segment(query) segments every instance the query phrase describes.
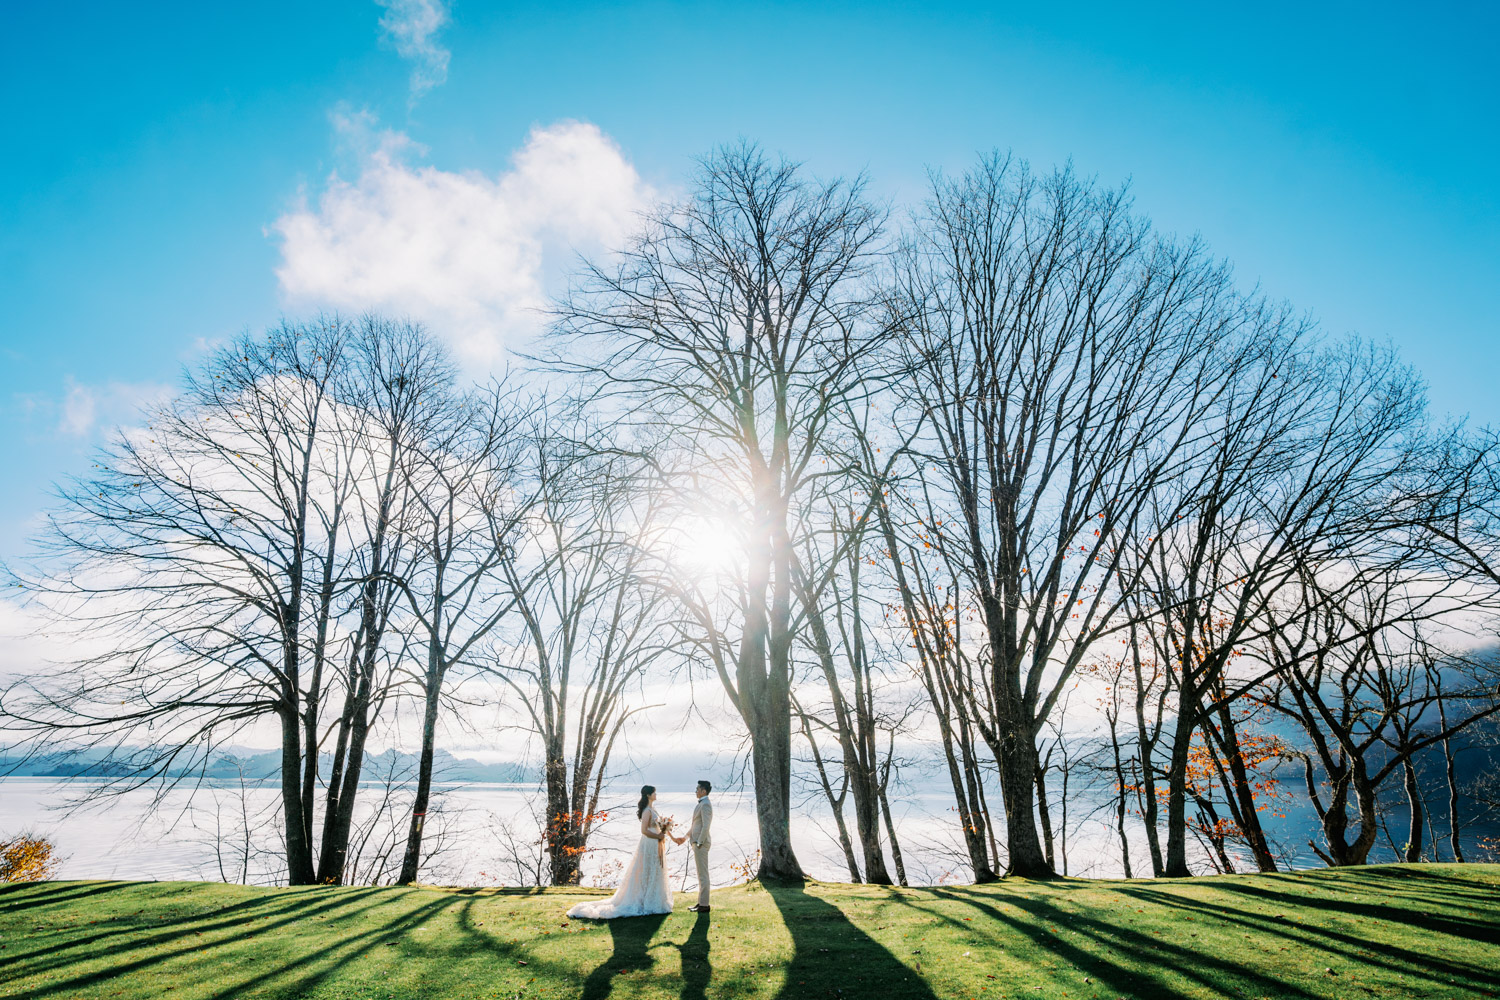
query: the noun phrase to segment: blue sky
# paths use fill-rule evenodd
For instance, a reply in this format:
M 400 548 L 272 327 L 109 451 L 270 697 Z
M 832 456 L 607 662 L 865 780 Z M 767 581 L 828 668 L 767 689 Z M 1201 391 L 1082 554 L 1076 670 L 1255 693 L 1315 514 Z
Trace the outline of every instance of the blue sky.
M 1500 285 L 1500 69 L 1500 6 L 1178 5 L 842 5 L 500 4 L 362 1 L 309 4 L 7 4 L 0 39 L 0 416 L 1 420 L 0 558 L 15 555 L 52 482 L 83 469 L 100 436 L 141 400 L 168 389 L 208 342 L 372 293 L 383 308 L 427 309 L 465 345 L 515 324 L 576 248 L 607 242 L 640 199 L 682 186 L 693 156 L 722 141 L 750 137 L 828 174 L 868 170 L 876 194 L 897 204 L 919 198 L 927 168 L 963 169 L 981 149 L 1007 148 L 1043 167 L 1065 160 L 1111 184 L 1131 179 L 1138 208 L 1166 230 L 1201 234 L 1242 278 L 1315 314 L 1329 330 L 1392 340 L 1428 380 L 1435 410 L 1500 424 L 1500 328 L 1490 297 Z M 386 245 L 406 253 L 395 291 L 371 266 Z M 515 261 L 523 279 L 484 276 Z

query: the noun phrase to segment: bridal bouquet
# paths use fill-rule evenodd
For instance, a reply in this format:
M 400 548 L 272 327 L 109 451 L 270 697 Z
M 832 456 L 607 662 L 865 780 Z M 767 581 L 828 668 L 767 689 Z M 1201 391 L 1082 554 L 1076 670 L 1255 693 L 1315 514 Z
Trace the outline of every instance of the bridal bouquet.
M 657 848 L 659 856 L 664 859 L 674 821 L 672 817 L 659 817 L 658 822 L 658 826 L 660 830 L 660 837 L 657 842 Z

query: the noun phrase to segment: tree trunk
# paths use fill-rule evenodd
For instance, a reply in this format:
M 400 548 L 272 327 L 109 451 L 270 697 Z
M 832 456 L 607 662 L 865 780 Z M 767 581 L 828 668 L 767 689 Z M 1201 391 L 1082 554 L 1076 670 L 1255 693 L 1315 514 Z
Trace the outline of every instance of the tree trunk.
M 1128 879 L 1133 878 L 1126 827 L 1126 818 L 1127 812 L 1126 797 L 1128 785 L 1126 779 L 1121 756 L 1117 728 L 1117 716 L 1112 713 L 1109 717 L 1114 772 L 1116 781 L 1116 826 L 1121 846 L 1124 878 Z
M 797 882 L 804 878 L 791 844 L 789 826 L 790 800 L 790 706 L 789 687 L 784 678 L 779 682 L 774 679 L 775 669 L 766 670 L 765 648 L 760 637 L 765 635 L 764 626 L 757 630 L 749 622 L 755 616 L 753 612 L 747 616 L 746 636 L 743 642 L 740 691 L 751 742 L 751 757 L 761 855 L 757 878 L 770 882 Z
M 1045 879 L 1054 877 L 1055 873 L 1038 837 L 1033 792 L 1039 768 L 1035 744 L 1028 727 L 1014 725 L 1011 719 L 1001 720 L 1008 727 L 1003 731 L 996 755 L 1000 772 L 1002 796 L 1004 802 L 1009 863 L 1008 874 L 1025 878 Z
M 1329 773 L 1330 797 L 1327 809 L 1319 808 L 1311 764 L 1308 763 L 1306 778 L 1310 799 L 1318 810 L 1328 853 L 1322 857 L 1332 867 L 1346 864 L 1349 850 L 1347 840 L 1349 776 L 1346 771 L 1337 774 Z
M 883 781 L 879 793 L 881 810 L 889 842 L 891 846 L 893 863 L 896 873 L 898 884 L 904 887 L 908 885 L 904 862 L 895 830 L 884 782 Z
M 758 829 L 760 837 L 761 863 L 756 877 L 765 882 L 796 882 L 805 879 L 792 847 L 789 830 L 790 776 L 790 747 L 782 741 L 773 724 L 767 727 L 773 731 L 752 739 L 752 760 Z
M 1191 706 L 1196 702 L 1184 696 L 1180 701 L 1168 771 L 1167 848 L 1163 876 L 1173 878 L 1189 877 L 1191 873 L 1186 863 L 1187 803 L 1187 775 L 1191 738 L 1195 728 Z
M 1040 768 L 1031 714 L 1020 686 L 1020 671 L 1006 668 L 1012 657 L 1005 636 L 1014 636 L 1013 622 L 1008 622 L 997 600 L 991 599 L 985 609 L 984 619 L 989 628 L 991 657 L 990 680 L 994 716 L 989 723 L 993 728 L 985 733 L 999 769 L 1006 824 L 1006 844 L 1009 856 L 1007 874 L 1027 878 L 1045 879 L 1055 877 L 1055 870 L 1038 836 L 1035 804 L 1033 794 Z
M 765 544 L 751 547 L 751 567 L 744 627 L 737 669 L 740 710 L 749 731 L 761 857 L 757 878 L 764 882 L 800 883 L 806 879 L 793 850 L 790 835 L 791 717 L 790 678 L 790 567 L 792 555 L 785 525 L 786 507 L 770 490 L 758 490 Z
M 348 756 L 353 707 L 357 686 L 355 671 L 351 669 L 343 707 L 339 720 L 335 744 L 331 762 L 328 787 L 325 800 L 324 817 L 316 880 L 321 884 L 343 884 L 343 860 L 348 848 L 340 844 L 337 834 L 337 819 L 345 765 Z
M 1374 846 L 1379 831 L 1374 790 L 1364 776 L 1362 763 L 1356 758 L 1352 765 L 1345 765 L 1329 777 L 1332 790 L 1329 807 L 1321 812 L 1322 825 L 1328 850 L 1327 854 L 1319 853 L 1331 867 L 1351 867 L 1365 864 L 1370 849 Z M 1353 791 L 1360 822 L 1359 833 L 1351 843 L 1348 838 L 1348 799 Z
M 967 747 L 962 748 L 964 757 L 962 766 L 953 751 L 951 728 L 947 719 L 940 716 L 939 722 L 945 757 L 957 805 L 961 830 L 974 874 L 976 885 L 997 881 L 998 877 L 991 863 L 985 841 L 984 818 L 976 797 L 976 791 L 983 781 L 976 762 Z
M 1160 732 L 1160 718 L 1159 713 L 1157 733 L 1154 737 L 1146 722 L 1147 685 L 1144 676 L 1138 650 L 1132 642 L 1132 654 L 1136 693 L 1135 708 L 1140 779 L 1137 792 L 1146 836 L 1153 877 L 1162 877 L 1165 869 L 1158 827 L 1158 805 L 1153 754 Z
M 318 775 L 319 753 L 317 726 L 320 707 L 321 659 L 320 654 L 314 661 L 313 674 L 304 703 L 302 722 L 303 765 L 301 814 L 303 823 L 303 837 L 308 849 L 310 864 L 316 864 L 311 854 L 314 841 L 313 822 Z
M 836 822 L 841 849 L 844 854 L 852 883 L 859 884 L 863 882 L 852 843 L 842 811 L 842 807 L 844 803 L 844 795 L 848 788 L 847 782 L 837 797 L 832 796 L 830 788 L 829 800 Z
M 1193 797 L 1199 811 L 1198 818 L 1201 829 L 1213 849 L 1216 866 L 1221 874 L 1235 873 L 1237 870 L 1225 848 L 1226 838 L 1223 824 L 1211 800 L 1195 793 Z
M 1367 858 L 1377 839 L 1378 829 L 1375 788 L 1371 785 L 1365 773 L 1363 761 L 1356 760 L 1352 775 L 1361 824 L 1359 834 L 1350 848 L 1348 865 L 1363 865 L 1367 863 Z
M 396 469 L 395 457 L 399 444 L 394 436 L 388 438 L 390 449 L 370 544 L 368 575 L 360 590 L 360 621 L 351 657 L 343 709 L 329 782 L 318 874 L 319 883 L 343 884 L 355 801 L 362 769 L 377 660 L 387 621 L 380 604 L 382 586 L 376 575 L 386 568 L 387 529 L 390 522 Z
M 435 747 L 435 735 L 444 669 L 436 649 L 429 651 L 428 675 L 425 690 L 425 706 L 417 785 L 409 831 L 398 884 L 409 885 L 416 881 L 420 863 L 423 834 L 429 803 Z M 442 620 L 439 613 L 434 615 L 434 623 Z
M 318 779 L 320 748 L 317 728 L 322 704 L 322 683 L 328 648 L 328 634 L 335 592 L 334 562 L 337 549 L 337 528 L 341 509 L 340 505 L 335 508 L 322 562 L 323 570 L 319 589 L 312 676 L 308 688 L 303 720 L 306 755 L 303 782 L 303 812 L 309 848 L 313 842 L 313 818 L 315 814 L 315 793 Z M 334 797 L 335 785 L 330 781 L 327 794 L 330 800 Z M 318 866 L 322 865 L 322 855 L 320 851 Z M 318 881 L 323 881 L 319 872 Z
M 545 823 L 545 834 L 549 859 L 550 884 L 557 886 L 575 885 L 579 882 L 581 853 L 577 842 L 581 818 L 575 814 L 572 797 L 569 793 L 567 763 L 561 740 L 555 736 L 545 737 L 544 762 L 547 808 Z
M 885 864 L 883 848 L 880 837 L 880 806 L 875 783 L 867 779 L 861 783 L 864 787 L 863 795 L 855 795 L 856 830 L 859 837 L 865 863 L 866 879 L 870 884 L 891 885 L 892 881 Z
M 770 540 L 774 569 L 768 639 L 769 661 L 765 685 L 766 705 L 761 752 L 756 755 L 757 810 L 761 829 L 762 853 L 759 878 L 763 881 L 802 882 L 806 878 L 791 845 L 790 830 L 791 738 L 791 648 L 795 638 L 791 626 L 792 567 L 794 555 L 788 530 L 786 503 L 778 497 Z M 778 426 L 778 452 L 785 450 L 785 431 Z M 765 806 L 759 800 L 762 791 L 767 795 Z
M 362 616 L 358 642 L 352 657 L 340 730 L 331 773 L 318 876 L 319 883 L 344 884 L 351 830 L 368 735 L 379 649 L 384 630 L 384 621 L 379 606 L 375 582 L 366 582 L 362 603 Z
M 811 751 L 820 783 L 835 821 L 840 845 L 844 855 L 852 883 L 858 884 L 863 882 L 842 809 L 849 787 L 847 766 L 845 772 L 845 781 L 837 796 L 832 789 L 825 764 L 812 732 L 808 716 L 798 706 L 798 713 L 804 735 Z
M 1450 844 L 1454 861 L 1460 863 L 1464 862 L 1460 838 L 1460 828 L 1458 790 L 1456 778 L 1455 756 L 1451 746 L 1451 739 L 1446 735 L 1442 741 L 1442 746 L 1445 762 L 1448 797 L 1449 827 Z M 1440 723 L 1443 732 L 1448 732 L 1448 726 L 1444 698 L 1440 692 L 1437 699 Z
M 1221 703 L 1218 709 L 1220 726 L 1215 730 L 1210 724 L 1204 727 L 1218 743 L 1229 766 L 1230 779 L 1227 783 L 1234 795 L 1237 807 L 1231 813 L 1245 838 L 1260 872 L 1273 873 L 1279 871 L 1259 818 L 1258 809 L 1233 719 L 1227 703 Z
M 1037 795 L 1037 811 L 1042 833 L 1046 862 L 1049 867 L 1055 869 L 1054 841 L 1045 780 L 1045 769 L 1040 763 L 1035 772 L 1035 783 Z
M 301 738 L 300 719 L 294 704 L 289 707 L 284 705 L 279 713 L 282 733 L 281 762 L 281 793 L 287 850 L 288 880 L 290 885 L 307 885 L 315 883 L 315 874 L 305 818 L 302 812 L 301 779 Z
M 347 753 L 337 797 L 329 853 L 325 854 L 326 876 L 320 876 L 320 880 L 340 884 L 344 881 L 355 806 L 369 730 L 373 680 L 368 672 L 362 672 L 350 710 Z
M 1403 859 L 1407 863 L 1415 863 L 1421 860 L 1423 841 L 1423 821 L 1424 807 L 1412 758 L 1409 754 L 1403 760 L 1404 788 L 1409 808 L 1409 819 L 1408 836 Z
M 1070 767 L 1065 754 L 1062 773 L 1061 808 L 1059 839 L 1059 851 L 1063 876 L 1067 877 L 1069 872 L 1068 837 L 1068 816 Z

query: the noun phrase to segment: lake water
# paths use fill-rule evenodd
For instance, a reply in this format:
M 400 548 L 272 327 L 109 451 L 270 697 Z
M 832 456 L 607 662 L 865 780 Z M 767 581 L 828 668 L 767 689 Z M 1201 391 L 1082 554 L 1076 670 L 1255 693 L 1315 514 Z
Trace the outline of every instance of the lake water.
M 157 795 L 140 789 L 72 813 L 66 808 L 97 785 L 78 779 L 0 777 L 0 836 L 31 829 L 51 839 L 63 858 L 58 877 L 74 879 L 202 879 L 274 883 L 281 880 L 278 799 L 273 786 L 209 786 Z M 424 867 L 422 880 L 442 884 L 520 884 L 528 881 L 523 868 L 538 859 L 537 788 L 533 785 L 475 783 L 440 787 L 428 832 L 440 850 Z M 918 793 L 892 803 L 910 882 L 916 885 L 969 880 L 949 795 Z M 384 812 L 377 809 L 384 789 L 374 786 L 361 789 L 362 864 L 375 880 L 388 881 L 400 859 L 410 795 L 397 788 Z M 614 789 L 605 798 L 610 817 L 598 828 L 584 866 L 584 884 L 608 885 L 638 839 L 634 787 Z M 757 851 L 754 805 L 745 795 L 716 793 L 712 859 L 715 884 L 726 884 L 738 878 L 732 867 Z M 794 848 L 811 877 L 829 880 L 849 879 L 829 810 L 813 805 L 796 811 L 793 823 Z M 1071 834 L 1070 857 L 1073 874 L 1119 875 L 1119 862 L 1113 834 L 1100 822 L 1080 824 Z M 695 803 L 691 792 L 661 792 L 658 809 L 686 824 Z M 675 888 L 693 884 L 686 847 L 669 846 L 669 868 Z
M 71 812 L 68 807 L 101 786 L 87 779 L 0 777 L 0 838 L 28 830 L 49 837 L 63 858 L 57 877 L 75 879 L 220 880 L 276 885 L 285 879 L 278 793 L 270 784 L 211 784 L 159 794 L 138 789 Z M 429 816 L 422 880 L 431 884 L 532 885 L 541 866 L 539 792 L 534 784 L 464 783 L 436 786 Z M 910 884 L 962 883 L 971 878 L 950 793 L 936 781 L 912 782 L 912 789 L 892 801 Z M 362 786 L 351 853 L 356 859 L 355 881 L 389 883 L 399 868 L 411 801 L 410 787 L 373 784 Z M 1109 794 L 1075 788 L 1068 810 L 1067 872 L 1075 876 L 1109 878 L 1123 875 Z M 607 788 L 601 806 L 610 817 L 597 827 L 583 865 L 583 884 L 610 886 L 640 837 L 634 811 L 639 784 Z M 715 885 L 736 882 L 759 844 L 752 800 L 731 790 L 715 792 L 712 867 Z M 849 875 L 826 801 L 818 794 L 793 810 L 793 846 L 808 875 L 826 881 L 848 880 Z M 1285 868 L 1317 867 L 1321 864 L 1307 844 L 1317 834 L 1315 818 L 1306 802 L 1292 795 L 1279 801 L 1280 819 L 1262 813 Z M 1395 861 L 1406 818 L 1398 810 L 1390 812 L 1371 861 Z M 657 808 L 685 825 L 695 804 L 692 792 L 662 789 Z M 693 887 L 687 848 L 669 845 L 669 868 L 675 888 Z M 1144 833 L 1138 823 L 1131 827 L 1130 847 L 1135 877 L 1150 871 Z M 1196 871 L 1211 871 L 1203 848 L 1190 840 L 1190 866 Z M 1493 821 L 1466 828 L 1465 841 L 1499 833 Z M 1447 820 L 1434 815 L 1431 835 L 1441 840 Z M 1052 822 L 1058 831 L 1064 823 L 1059 802 L 1052 802 Z M 1254 870 L 1243 853 L 1231 850 L 1240 871 Z

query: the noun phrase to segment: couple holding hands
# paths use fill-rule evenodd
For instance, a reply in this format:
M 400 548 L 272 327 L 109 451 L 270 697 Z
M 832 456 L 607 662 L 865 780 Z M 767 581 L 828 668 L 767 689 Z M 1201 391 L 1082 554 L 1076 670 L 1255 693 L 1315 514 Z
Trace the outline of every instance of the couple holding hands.
M 643 785 L 637 811 L 641 824 L 641 838 L 622 875 L 619 887 L 607 900 L 581 902 L 567 911 L 569 918 L 605 920 L 622 917 L 670 913 L 673 907 L 665 863 L 665 847 L 668 838 L 679 845 L 690 842 L 696 864 L 699 887 L 697 904 L 690 908 L 693 912 L 710 912 L 708 854 L 713 811 L 709 797 L 712 783 L 700 779 L 696 789 L 697 800 L 687 835 L 679 838 L 671 833 L 672 821 L 661 817 L 655 809 L 656 789 L 650 785 Z

